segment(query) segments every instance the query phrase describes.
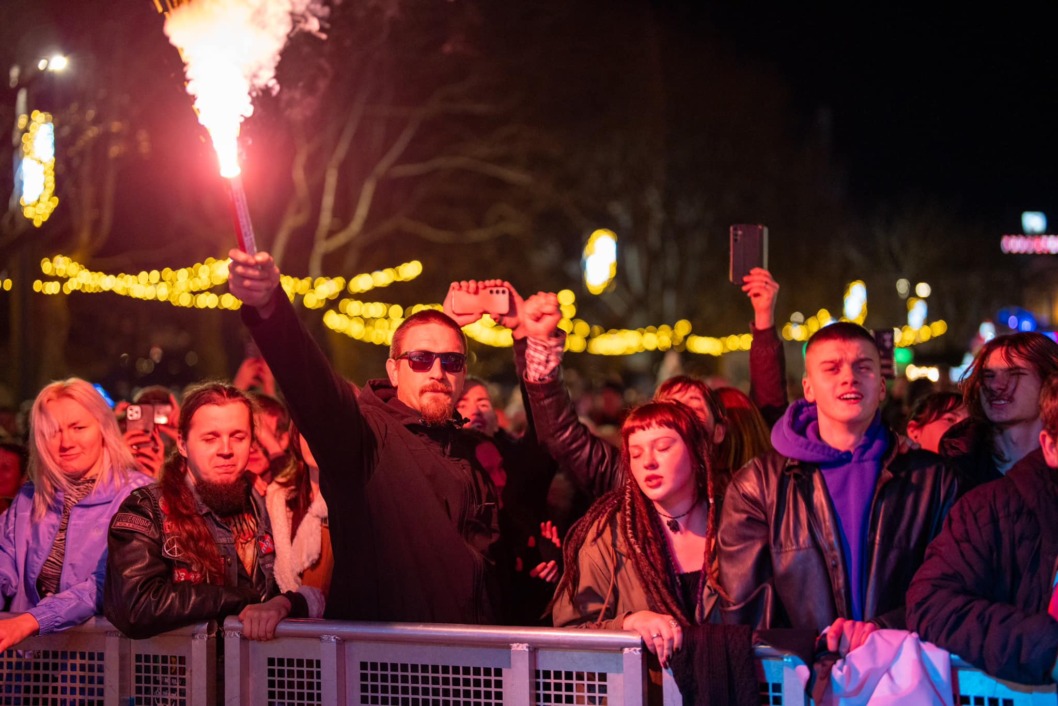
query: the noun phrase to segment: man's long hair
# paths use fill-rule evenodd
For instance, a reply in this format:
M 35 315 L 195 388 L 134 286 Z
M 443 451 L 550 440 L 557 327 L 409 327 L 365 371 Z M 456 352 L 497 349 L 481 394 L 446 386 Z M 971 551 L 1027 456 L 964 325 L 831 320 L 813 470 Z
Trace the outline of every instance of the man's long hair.
M 984 366 L 992 352 L 1001 351 L 1004 358 L 1018 357 L 1037 372 L 1042 382 L 1058 372 L 1058 344 L 1046 336 L 1036 332 L 1018 332 L 996 337 L 984 344 L 975 357 L 970 372 L 960 381 L 964 401 L 971 418 L 983 422 L 989 423 L 981 401 L 981 397 L 984 384 Z
M 30 416 L 32 442 L 29 456 L 28 475 L 34 484 L 33 517 L 38 520 L 44 516 L 59 490 L 69 492 L 69 481 L 59 466 L 59 460 L 53 457 L 48 443 L 51 436 L 58 432 L 57 425 L 47 408 L 47 404 L 58 399 L 69 399 L 81 405 L 97 422 L 101 430 L 103 463 L 96 483 L 101 486 L 120 485 L 137 466 L 131 451 L 122 435 L 114 414 L 98 391 L 89 382 L 76 378 L 51 383 L 43 388 L 33 403 Z
M 622 459 L 626 472 L 623 486 L 601 497 L 571 529 L 564 548 L 565 572 L 556 590 L 556 597 L 565 590 L 573 601 L 579 584 L 579 554 L 586 541 L 597 541 L 614 518 L 630 554 L 629 558 L 645 589 L 650 610 L 669 615 L 684 625 L 694 622 L 702 602 L 706 583 L 717 591 L 719 587 L 715 547 L 721 499 L 717 496 L 709 450 L 712 446 L 701 423 L 692 410 L 677 401 L 649 402 L 633 410 L 622 425 Z M 699 502 L 705 498 L 709 501 L 705 555 L 702 569 L 703 580 L 697 595 L 698 604 L 686 615 L 678 597 L 680 593 L 674 561 L 669 551 L 659 515 L 652 502 L 644 495 L 630 472 L 629 437 L 637 431 L 658 427 L 672 429 L 678 433 L 690 454 L 695 473 Z
M 200 511 L 187 476 L 189 472 L 187 460 L 174 450 L 167 459 L 159 479 L 164 516 L 168 524 L 165 541 L 176 543 L 175 552 L 193 571 L 201 572 L 204 582 L 223 585 L 226 574 L 225 564 L 217 548 L 215 540 Z M 180 413 L 178 429 L 181 438 L 187 442 L 193 416 L 201 408 L 208 405 L 244 404 L 247 408 L 252 424 L 254 408 L 251 400 L 246 394 L 234 387 L 223 383 L 213 382 L 192 387 L 186 392 Z

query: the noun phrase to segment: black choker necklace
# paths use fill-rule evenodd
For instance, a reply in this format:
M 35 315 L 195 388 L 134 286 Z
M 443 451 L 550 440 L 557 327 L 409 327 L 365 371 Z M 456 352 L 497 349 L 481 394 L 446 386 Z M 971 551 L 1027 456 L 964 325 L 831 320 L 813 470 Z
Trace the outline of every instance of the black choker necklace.
M 687 516 L 693 511 L 695 506 L 693 504 L 692 507 L 682 514 L 670 516 L 658 511 L 658 514 L 665 519 L 665 523 L 674 534 L 680 532 L 681 528 L 678 520 Z

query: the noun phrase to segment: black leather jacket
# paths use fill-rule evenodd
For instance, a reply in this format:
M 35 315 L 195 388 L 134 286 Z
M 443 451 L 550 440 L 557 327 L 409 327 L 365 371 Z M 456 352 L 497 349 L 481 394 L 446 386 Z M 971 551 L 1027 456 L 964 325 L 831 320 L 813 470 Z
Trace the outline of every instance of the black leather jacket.
M 165 518 L 160 506 L 161 487 L 154 484 L 134 491 L 111 520 L 108 538 L 108 557 L 104 596 L 104 612 L 107 619 L 129 637 L 140 639 L 182 626 L 237 614 L 247 605 L 261 602 L 279 593 L 272 572 L 275 557 L 270 525 L 261 499 L 254 493 L 249 493 L 257 520 L 257 560 L 253 576 L 248 575 L 238 558 L 231 529 L 200 501 L 198 510 L 205 518 L 228 569 L 224 586 L 200 582 L 171 543 L 166 541 Z M 291 617 L 303 617 L 307 610 L 306 602 L 296 594 L 286 594 L 292 603 Z
M 817 467 L 771 453 L 751 461 L 734 476 L 725 497 L 719 532 L 720 582 L 730 601 L 723 606 L 723 621 L 763 628 L 800 628 L 821 631 L 839 617 L 851 618 L 851 597 L 838 529 L 839 525 L 823 476 Z M 895 437 L 877 482 L 870 511 L 865 584 L 864 618 L 887 628 L 905 628 L 905 593 L 916 570 L 921 565 L 927 545 L 938 534 L 957 493 L 955 478 L 938 456 L 922 450 L 898 454 Z

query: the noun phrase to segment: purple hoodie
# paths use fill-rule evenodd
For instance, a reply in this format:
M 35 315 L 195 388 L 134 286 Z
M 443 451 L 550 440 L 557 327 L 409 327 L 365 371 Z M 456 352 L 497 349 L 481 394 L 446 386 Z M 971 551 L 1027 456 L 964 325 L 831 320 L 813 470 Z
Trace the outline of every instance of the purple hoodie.
M 819 435 L 818 413 L 816 405 L 802 399 L 794 402 L 772 430 L 772 444 L 778 452 L 792 459 L 819 466 L 838 519 L 838 532 L 847 569 L 852 603 L 852 619 L 862 621 L 865 583 L 864 567 L 870 510 L 878 476 L 889 446 L 889 434 L 877 413 L 860 443 L 853 451 L 840 451 L 827 444 Z

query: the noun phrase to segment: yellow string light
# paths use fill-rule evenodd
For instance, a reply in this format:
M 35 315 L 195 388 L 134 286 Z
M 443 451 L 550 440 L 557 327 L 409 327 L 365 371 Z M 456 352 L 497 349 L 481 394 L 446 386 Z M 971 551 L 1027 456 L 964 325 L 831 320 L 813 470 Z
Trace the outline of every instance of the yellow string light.
M 187 267 L 116 275 L 92 271 L 68 257 L 60 255 L 40 261 L 43 274 L 66 282 L 35 280 L 33 291 L 48 295 L 107 292 L 148 301 L 164 301 L 178 307 L 237 310 L 242 304 L 230 293 L 215 294 L 209 290 L 227 282 L 229 260 L 208 259 Z M 417 278 L 424 271 L 420 261 L 411 261 L 395 267 L 349 277 L 281 277 L 281 286 L 292 301 L 300 300 L 307 309 L 324 309 L 323 322 L 327 327 L 352 339 L 376 345 L 389 345 L 393 332 L 406 317 L 424 309 L 442 310 L 439 303 L 417 304 L 407 308 L 399 304 L 345 297 L 338 299 L 343 292 L 358 294 Z M 685 350 L 692 354 L 717 356 L 751 349 L 752 335 L 746 332 L 717 337 L 693 334 L 691 321 L 683 319 L 669 325 L 607 330 L 577 317 L 575 293 L 567 289 L 556 293 L 563 318 L 558 326 L 567 333 L 566 348 L 569 352 L 619 357 L 649 351 Z M 463 328 L 469 338 L 489 347 L 512 347 L 513 333 L 487 316 Z M 805 341 L 814 332 L 835 320 L 825 307 L 806 320 L 786 323 L 780 330 L 784 340 Z M 896 346 L 907 347 L 923 343 L 947 333 L 947 323 L 936 321 L 914 330 L 908 326 L 894 329 Z M 0 279 L 0 288 L 10 292 L 13 282 Z

